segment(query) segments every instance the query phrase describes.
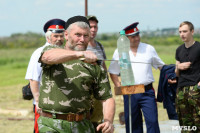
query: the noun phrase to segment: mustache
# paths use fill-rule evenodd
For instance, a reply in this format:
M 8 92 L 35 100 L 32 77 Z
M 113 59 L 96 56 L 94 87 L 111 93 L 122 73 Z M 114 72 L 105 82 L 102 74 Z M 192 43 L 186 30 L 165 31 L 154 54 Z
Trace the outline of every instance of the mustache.
M 61 44 L 59 43 L 63 44 L 63 41 L 59 40 L 58 40 L 54 43 L 57 44 Z
M 57 40 L 56 43 L 61 42 L 63 42 L 61 40 Z

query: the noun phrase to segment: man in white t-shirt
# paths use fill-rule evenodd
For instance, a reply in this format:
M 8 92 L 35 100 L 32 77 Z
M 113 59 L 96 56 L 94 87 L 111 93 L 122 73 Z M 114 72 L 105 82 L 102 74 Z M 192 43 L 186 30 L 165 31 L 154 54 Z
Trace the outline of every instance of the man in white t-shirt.
M 140 42 L 140 37 L 138 27 L 137 29 L 138 22 L 136 22 L 124 28 L 126 36 L 129 38 L 130 42 L 130 52 L 129 50 L 130 58 L 131 62 L 142 62 L 140 63 L 132 63 L 132 68 L 134 76 L 135 81 L 135 85 L 140 84 L 144 84 L 145 86 L 145 93 L 135 94 L 131 95 L 131 104 L 132 128 L 132 132 L 137 133 L 141 133 L 143 132 L 142 111 L 143 113 L 148 133 L 158 133 L 160 132 L 158 122 L 158 114 L 155 96 L 155 92 L 153 87 L 152 84 L 154 81 L 152 70 L 152 67 L 157 68 L 161 70 L 161 69 L 164 64 L 164 62 L 160 59 L 155 50 L 154 47 L 148 44 Z M 118 76 L 120 73 L 120 66 L 118 62 L 116 61 L 112 61 L 109 67 L 108 71 L 115 86 L 116 87 L 122 86 L 119 79 Z M 128 95 L 124 95 L 124 108 L 125 116 L 126 132 L 128 133 L 130 128 L 129 127 L 129 110 Z M 119 60 L 118 50 L 116 49 L 113 56 L 113 60 Z
M 37 120 L 39 117 L 39 113 L 40 109 L 38 106 L 39 92 L 41 75 L 42 71 L 41 63 L 38 62 L 39 58 L 41 55 L 42 50 L 47 46 L 50 45 L 56 45 L 60 46 L 63 45 L 64 41 L 64 35 L 65 25 L 65 21 L 60 19 L 52 19 L 45 23 L 43 30 L 44 30 L 46 39 L 46 44 L 41 47 L 35 50 L 32 55 L 30 59 L 26 74 L 25 79 L 29 80 L 32 93 L 34 98 L 33 105 L 33 109 L 35 114 L 34 133 L 39 133 L 38 127 Z

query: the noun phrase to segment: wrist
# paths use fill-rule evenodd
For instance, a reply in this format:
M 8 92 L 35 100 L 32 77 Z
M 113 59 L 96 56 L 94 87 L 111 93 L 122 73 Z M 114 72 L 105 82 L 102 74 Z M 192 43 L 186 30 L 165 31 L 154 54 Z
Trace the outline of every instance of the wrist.
M 78 58 L 84 58 L 84 51 L 79 51 L 78 54 Z
M 106 119 L 104 119 L 104 122 L 109 122 L 110 124 L 114 123 L 110 120 Z
M 176 68 L 179 69 L 178 66 L 178 64 L 176 64 Z

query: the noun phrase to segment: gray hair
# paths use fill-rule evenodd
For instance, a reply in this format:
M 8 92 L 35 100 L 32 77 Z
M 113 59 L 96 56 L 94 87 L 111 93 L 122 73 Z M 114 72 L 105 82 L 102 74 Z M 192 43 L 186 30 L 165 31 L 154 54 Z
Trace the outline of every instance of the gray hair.
M 68 28 L 67 27 L 68 34 L 71 30 L 73 25 L 76 25 L 81 28 L 86 29 L 90 29 L 89 25 L 87 23 L 80 21 L 70 24 Z
M 50 39 L 51 37 L 52 31 L 47 31 L 45 34 L 46 40 Z

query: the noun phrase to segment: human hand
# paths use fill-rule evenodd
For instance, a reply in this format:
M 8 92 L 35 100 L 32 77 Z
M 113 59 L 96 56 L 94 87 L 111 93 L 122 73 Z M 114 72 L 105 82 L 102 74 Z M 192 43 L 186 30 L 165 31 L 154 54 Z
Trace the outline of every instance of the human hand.
M 177 81 L 176 79 L 168 79 L 168 83 L 170 84 L 174 84 L 178 82 Z
M 114 132 L 114 128 L 113 124 L 109 121 L 107 121 L 103 122 L 103 123 L 98 125 L 97 127 L 97 131 L 100 131 L 101 129 L 102 133 L 113 133 Z
M 39 108 L 38 103 L 37 101 L 35 105 L 38 115 L 39 114 L 42 112 L 41 108 Z
M 200 86 L 200 82 L 198 82 L 198 86 Z
M 183 70 L 187 70 L 189 67 L 190 69 L 190 67 L 192 63 L 190 62 L 186 62 L 178 64 L 178 69 Z
M 95 63 L 97 60 L 97 56 L 91 51 L 83 51 L 84 58 L 84 62 L 89 63 Z

